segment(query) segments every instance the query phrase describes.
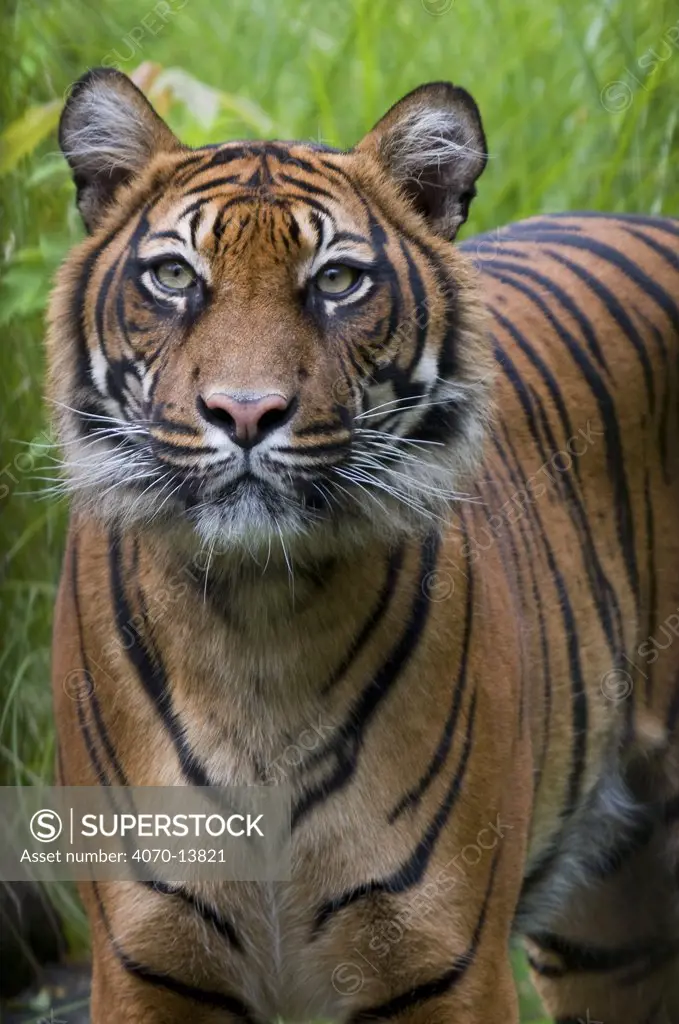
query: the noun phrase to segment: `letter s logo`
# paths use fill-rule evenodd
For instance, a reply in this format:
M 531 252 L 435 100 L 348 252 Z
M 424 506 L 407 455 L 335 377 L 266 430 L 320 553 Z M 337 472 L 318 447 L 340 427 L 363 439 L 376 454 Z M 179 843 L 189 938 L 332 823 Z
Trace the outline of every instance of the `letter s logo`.
M 62 832 L 63 824 L 60 817 L 55 811 L 48 809 L 42 809 L 34 814 L 31 819 L 29 827 L 32 835 L 38 841 L 44 843 L 54 842 Z

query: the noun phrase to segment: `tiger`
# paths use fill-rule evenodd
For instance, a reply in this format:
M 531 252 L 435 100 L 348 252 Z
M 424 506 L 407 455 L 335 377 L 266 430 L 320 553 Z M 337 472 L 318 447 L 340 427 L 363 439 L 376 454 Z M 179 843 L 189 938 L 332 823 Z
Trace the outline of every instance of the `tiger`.
M 559 1023 L 674 1024 L 679 1020 L 679 530 L 679 220 L 614 212 L 543 213 L 459 242 L 489 155 L 478 105 L 465 89 L 442 80 L 408 93 L 350 150 L 304 141 L 243 140 L 191 148 L 183 145 L 129 78 L 113 69 L 93 69 L 71 88 L 58 129 L 86 232 L 58 273 L 47 316 L 48 389 L 72 510 L 54 619 L 53 674 L 59 784 L 74 786 L 282 786 L 291 793 L 289 880 L 146 885 L 139 881 L 79 883 L 92 934 L 92 1024 L 295 1021 L 518 1024 L 519 1000 L 512 965 L 514 940 L 520 938 L 546 1011 Z M 76 674 L 87 680 L 76 701 L 64 683 Z

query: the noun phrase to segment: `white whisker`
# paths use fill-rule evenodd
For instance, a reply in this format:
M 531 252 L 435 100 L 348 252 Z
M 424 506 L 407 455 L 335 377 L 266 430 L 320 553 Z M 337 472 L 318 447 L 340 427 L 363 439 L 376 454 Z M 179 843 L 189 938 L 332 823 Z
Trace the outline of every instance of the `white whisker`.
M 206 604 L 207 592 L 207 588 L 209 575 L 209 571 L 217 540 L 217 536 L 216 533 L 208 550 L 207 563 L 206 562 L 203 592 L 203 603 Z
M 283 534 L 279 524 L 275 521 L 275 526 L 279 536 L 285 562 L 288 570 L 292 599 L 294 605 L 295 593 L 295 584 L 293 567 L 286 548 Z
M 369 428 L 357 428 L 355 432 L 358 435 L 368 435 L 372 437 L 384 439 L 394 442 L 420 446 L 418 445 L 445 447 L 444 442 L 418 439 L 398 435 L 385 431 L 381 431 L 377 429 L 368 427 Z

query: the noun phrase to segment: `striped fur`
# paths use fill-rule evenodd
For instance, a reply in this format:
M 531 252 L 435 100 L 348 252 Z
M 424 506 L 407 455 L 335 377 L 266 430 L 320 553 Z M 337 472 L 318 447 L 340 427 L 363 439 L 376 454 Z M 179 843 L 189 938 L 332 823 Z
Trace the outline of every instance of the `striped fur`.
M 90 128 L 85 163 L 78 164 L 77 96 L 88 95 L 88 118 L 98 116 L 86 80 L 67 109 L 62 130 L 91 236 L 66 260 L 50 310 L 49 371 L 74 506 L 55 621 L 54 686 L 62 781 L 72 785 L 189 785 L 287 782 L 293 791 L 293 875 L 291 883 L 196 886 L 83 885 L 94 949 L 93 1023 L 294 1020 L 517 1023 L 518 1007 L 507 950 L 513 929 L 526 936 L 534 976 L 555 1018 L 636 1024 L 679 1020 L 677 869 L 679 673 L 679 503 L 679 221 L 576 213 L 537 218 L 452 246 L 485 160 L 485 139 L 467 94 L 436 84 L 408 96 L 354 149 L 345 153 L 297 143 L 235 143 L 193 151 L 180 147 L 123 77 L 94 75 L 95 85 L 121 91 L 154 155 L 135 167 L 137 143 Z M 265 388 L 292 397 L 289 417 L 246 455 L 200 402 L 217 385 L 250 396 Z M 167 251 L 190 262 L 202 283 L 185 297 L 160 294 L 149 269 Z M 327 262 L 356 264 L 365 272 L 346 300 L 326 300 L 310 284 Z M 97 137 L 121 176 L 91 175 Z M 84 672 L 82 700 L 72 700 L 61 683 Z

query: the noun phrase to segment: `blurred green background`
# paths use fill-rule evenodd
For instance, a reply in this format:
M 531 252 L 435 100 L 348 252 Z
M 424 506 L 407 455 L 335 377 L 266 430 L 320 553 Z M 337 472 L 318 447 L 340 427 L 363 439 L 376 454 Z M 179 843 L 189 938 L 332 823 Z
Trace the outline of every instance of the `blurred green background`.
M 259 136 L 321 140 L 336 146 L 351 146 L 398 97 L 424 81 L 445 78 L 468 87 L 481 105 L 492 155 L 464 235 L 543 211 L 585 208 L 678 214 L 679 4 L 676 0 L 334 0 L 227 0 L 100 0 L 95 6 L 66 0 L 5 2 L 4 24 L 0 28 L 0 153 L 2 246 L 0 290 L 0 527 L 3 557 L 0 581 L 0 783 L 13 784 L 51 776 L 54 752 L 49 685 L 50 620 L 60 562 L 66 509 L 40 493 L 42 476 L 50 476 L 48 430 L 42 401 L 44 309 L 54 270 L 81 232 L 66 166 L 58 153 L 55 131 L 64 92 L 88 67 L 108 63 L 136 76 L 180 137 L 189 144 Z M 67 891 L 57 895 L 67 914 L 71 933 L 82 938 L 82 918 Z M 539 1020 L 539 1010 L 524 981 L 525 1021 Z

